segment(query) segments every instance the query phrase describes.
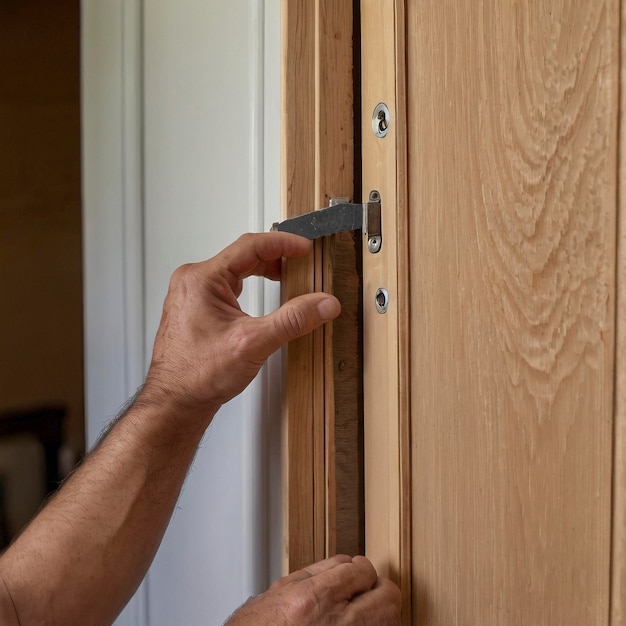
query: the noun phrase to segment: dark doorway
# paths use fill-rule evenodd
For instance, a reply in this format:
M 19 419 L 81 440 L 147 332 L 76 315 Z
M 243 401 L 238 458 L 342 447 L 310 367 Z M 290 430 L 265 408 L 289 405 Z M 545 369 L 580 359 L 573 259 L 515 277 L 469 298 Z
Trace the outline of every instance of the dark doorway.
M 78 0 L 0 0 L 0 294 L 0 506 L 0 547 L 11 538 L 40 506 L 42 500 L 84 452 L 80 142 L 80 13 Z

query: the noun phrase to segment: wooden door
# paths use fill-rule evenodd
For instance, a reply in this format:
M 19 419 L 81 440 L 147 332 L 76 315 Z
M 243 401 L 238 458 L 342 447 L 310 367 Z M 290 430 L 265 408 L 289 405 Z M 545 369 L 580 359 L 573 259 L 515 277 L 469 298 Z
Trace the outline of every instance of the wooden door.
M 402 583 L 406 621 L 426 625 L 626 624 L 626 529 L 625 230 L 618 174 L 620 119 L 620 3 L 616 0 L 588 2 L 488 0 L 362 0 L 359 5 L 361 78 L 355 98 L 361 100 L 362 196 L 377 188 L 383 200 L 383 249 L 374 256 L 363 250 L 364 509 L 365 549 L 380 571 Z M 376 137 L 371 116 L 382 101 L 390 110 L 387 135 Z M 390 300 L 386 313 L 377 313 L 374 300 L 377 289 L 386 288 Z

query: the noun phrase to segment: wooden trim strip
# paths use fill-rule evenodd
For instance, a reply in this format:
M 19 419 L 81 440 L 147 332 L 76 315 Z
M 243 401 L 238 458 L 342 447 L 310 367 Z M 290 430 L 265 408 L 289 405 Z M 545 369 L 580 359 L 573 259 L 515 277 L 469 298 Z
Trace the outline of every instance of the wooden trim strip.
M 406 46 L 406 0 L 396 0 L 395 5 L 395 29 L 396 95 L 396 123 L 398 130 L 396 140 L 396 157 L 398 268 L 397 272 L 398 290 L 398 334 L 399 338 L 398 355 L 398 399 L 400 482 L 400 583 L 403 597 L 403 614 L 405 623 L 411 623 L 412 587 L 411 553 L 412 547 L 411 532 L 412 526 L 411 517 L 411 379 L 410 358 L 411 350 L 410 261 L 409 246 L 410 238 L 408 204 L 408 160 Z
M 625 116 L 626 106 L 626 3 L 622 2 L 621 9 L 620 48 L 620 90 L 618 153 L 618 182 L 617 225 L 616 310 L 615 395 L 612 522 L 610 626 L 626 626 L 626 120 Z
M 404 47 L 404 1 L 361 0 L 363 197 L 367 197 L 371 190 L 377 189 L 381 194 L 383 243 L 378 254 L 363 253 L 365 453 L 365 518 L 366 554 L 372 559 L 380 575 L 389 576 L 402 586 L 405 622 L 410 623 L 411 566 L 410 514 L 410 450 L 409 433 L 410 389 L 408 332 L 409 324 L 409 281 L 406 179 L 406 111 Z M 375 106 L 384 101 L 392 114 L 387 136 L 378 139 L 372 131 L 372 116 Z M 387 288 L 390 301 L 386 314 L 376 312 L 375 295 L 379 287 Z
M 359 358 L 358 310 L 360 303 L 360 288 L 353 234 L 348 233 L 326 238 L 323 244 L 322 266 L 324 270 L 322 289 L 336 295 L 342 303 L 342 315 L 334 324 L 325 328 L 324 358 L 325 362 L 326 523 L 325 556 L 339 552 L 357 553 L 358 549 L 359 522 L 358 518 L 359 502 L 357 484 L 360 476 L 358 438 L 345 437 L 346 432 L 354 433 L 361 418 L 359 410 L 360 403 L 362 366 Z M 316 190 L 319 206 L 327 206 L 333 197 L 354 197 L 353 50 L 353 0 L 317 0 L 317 133 Z
M 353 195 L 354 176 L 353 151 L 352 0 L 283 0 L 283 163 L 282 167 L 283 217 L 288 218 L 328 205 L 332 197 Z M 343 538 L 358 535 L 358 528 L 353 528 L 353 517 L 345 517 L 343 507 L 338 507 L 337 495 L 344 492 L 343 484 L 337 489 L 337 458 L 354 466 L 351 475 L 359 475 L 356 445 L 337 445 L 335 435 L 346 424 L 358 421 L 358 402 L 353 402 L 351 407 L 341 403 L 341 413 L 336 412 L 335 397 L 351 384 L 355 394 L 359 393 L 360 363 L 353 358 L 358 346 L 346 344 L 343 333 L 333 333 L 333 325 L 327 325 L 310 336 L 290 344 L 287 352 L 285 372 L 286 378 L 283 418 L 284 454 L 284 495 L 285 571 L 293 571 L 336 552 L 339 534 L 339 548 L 346 545 Z M 316 242 L 313 254 L 308 259 L 287 262 L 283 280 L 283 298 L 290 298 L 315 290 L 333 291 L 346 306 L 335 326 L 342 330 L 355 321 L 355 297 L 360 283 L 345 279 L 356 274 L 356 267 L 335 266 L 334 258 L 349 255 L 353 237 Z M 355 370 L 350 380 L 340 390 L 335 388 L 335 361 L 346 362 L 345 355 L 349 350 Z M 346 474 L 339 472 L 339 480 L 344 481 Z
M 315 162 L 315 7 L 314 3 L 298 0 L 282 0 L 283 51 L 282 76 L 282 213 L 284 218 L 315 210 L 314 172 Z M 286 353 L 284 367 L 286 393 L 284 397 L 283 416 L 283 530 L 285 537 L 284 571 L 288 572 L 315 561 L 313 517 L 314 513 L 314 374 L 315 336 L 309 335 L 291 343 Z M 286 300 L 314 290 L 314 257 L 291 260 L 285 264 L 282 286 L 282 299 Z

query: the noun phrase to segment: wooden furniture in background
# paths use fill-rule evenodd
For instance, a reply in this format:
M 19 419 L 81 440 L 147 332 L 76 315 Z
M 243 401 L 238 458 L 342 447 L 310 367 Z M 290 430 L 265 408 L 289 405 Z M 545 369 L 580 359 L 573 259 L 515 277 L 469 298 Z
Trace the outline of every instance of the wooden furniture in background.
M 66 414 L 66 408 L 59 406 L 48 406 L 28 409 L 12 410 L 0 410 L 0 438 L 21 434 L 31 434 L 40 442 L 44 452 L 46 472 L 45 481 L 45 493 L 50 493 L 56 490 L 59 484 L 59 469 L 58 456 L 62 441 L 63 424 Z
M 43 455 L 43 468 L 36 463 L 32 465 L 27 463 L 15 466 L 10 459 L 16 459 L 17 452 L 8 454 L 9 459 L 2 458 L 0 478 L 0 550 L 7 546 L 21 527 L 37 510 L 42 503 L 41 498 L 54 492 L 59 486 L 61 477 L 59 471 L 59 451 L 62 444 L 63 426 L 67 411 L 63 406 L 51 405 L 36 407 L 0 411 L 0 439 L 5 447 L 17 445 L 17 450 L 23 452 L 23 442 L 19 436 L 27 435 L 39 445 Z M 5 489 L 12 483 L 12 496 L 8 497 Z

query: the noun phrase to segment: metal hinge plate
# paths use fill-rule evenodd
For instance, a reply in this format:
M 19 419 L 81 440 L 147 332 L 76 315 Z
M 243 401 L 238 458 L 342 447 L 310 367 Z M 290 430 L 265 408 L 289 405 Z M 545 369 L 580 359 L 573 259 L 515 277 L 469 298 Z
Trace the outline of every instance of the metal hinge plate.
M 311 239 L 317 238 L 341 232 L 360 230 L 367 234 L 368 239 L 367 248 L 372 253 L 377 253 L 382 248 L 381 200 L 379 192 L 374 190 L 370 194 L 368 203 L 350 203 L 347 198 L 333 198 L 329 207 L 324 208 L 276 223 L 272 227 L 272 231 L 290 232 Z

